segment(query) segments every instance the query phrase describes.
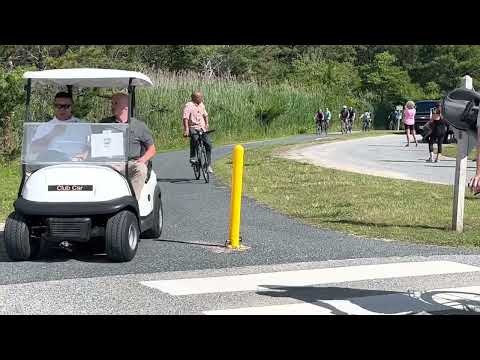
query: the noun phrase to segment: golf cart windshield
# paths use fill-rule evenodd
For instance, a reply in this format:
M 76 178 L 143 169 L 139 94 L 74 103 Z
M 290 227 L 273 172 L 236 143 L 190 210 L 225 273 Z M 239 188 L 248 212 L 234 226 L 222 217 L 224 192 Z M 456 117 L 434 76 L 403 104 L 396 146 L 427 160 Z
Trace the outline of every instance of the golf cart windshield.
M 29 122 L 24 124 L 22 155 L 22 163 L 28 165 L 46 165 L 72 163 L 88 163 L 100 165 L 108 165 L 116 163 L 123 163 L 127 160 L 126 153 L 126 142 L 127 124 L 107 123 L 66 123 L 58 121 L 44 122 Z

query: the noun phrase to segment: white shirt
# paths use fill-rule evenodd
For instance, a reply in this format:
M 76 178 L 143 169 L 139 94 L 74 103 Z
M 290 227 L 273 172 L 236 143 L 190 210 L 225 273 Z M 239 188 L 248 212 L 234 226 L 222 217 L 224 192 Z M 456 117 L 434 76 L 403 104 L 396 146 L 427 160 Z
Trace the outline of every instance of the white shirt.
M 62 121 L 55 117 L 46 123 L 39 126 L 38 127 L 31 141 L 32 142 L 42 138 L 47 135 L 59 124 L 72 124 L 72 126 L 65 126 L 65 131 L 61 134 L 54 137 L 52 141 L 48 144 L 48 151 L 56 151 L 64 154 L 70 157 L 72 157 L 86 151 L 88 148 L 88 139 L 91 134 L 91 129 L 89 124 L 81 123 L 80 119 L 73 117 L 68 120 Z

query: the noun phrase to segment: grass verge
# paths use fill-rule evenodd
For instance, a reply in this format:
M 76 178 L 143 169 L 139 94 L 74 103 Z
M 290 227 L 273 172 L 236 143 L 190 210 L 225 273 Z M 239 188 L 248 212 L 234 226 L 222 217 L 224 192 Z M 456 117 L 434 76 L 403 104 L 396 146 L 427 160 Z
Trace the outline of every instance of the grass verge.
M 2 183 L 0 189 L 0 223 L 3 223 L 8 215 L 13 209 L 12 205 L 17 196 L 18 187 L 21 179 L 20 174 L 20 167 L 19 162 L 10 162 L 6 163 L 0 163 L 0 178 Z
M 443 145 L 442 154 L 442 155 L 447 157 L 456 158 L 457 154 L 457 144 L 449 144 L 447 145 Z M 476 149 L 472 149 L 468 156 L 468 159 L 472 161 L 476 159 Z M 434 151 L 436 151 L 436 147 L 434 147 Z
M 255 149 L 247 149 L 245 153 L 244 180 L 244 194 L 271 208 L 296 218 L 303 222 L 319 227 L 372 238 L 396 240 L 434 245 L 465 246 L 480 246 L 480 202 L 468 193 L 465 200 L 464 233 L 458 234 L 450 230 L 453 198 L 453 187 L 444 185 L 428 184 L 420 182 L 391 179 L 328 169 L 275 157 L 275 153 L 285 150 L 289 146 L 269 146 Z M 231 185 L 231 158 L 224 158 L 215 163 L 216 176 L 225 184 Z

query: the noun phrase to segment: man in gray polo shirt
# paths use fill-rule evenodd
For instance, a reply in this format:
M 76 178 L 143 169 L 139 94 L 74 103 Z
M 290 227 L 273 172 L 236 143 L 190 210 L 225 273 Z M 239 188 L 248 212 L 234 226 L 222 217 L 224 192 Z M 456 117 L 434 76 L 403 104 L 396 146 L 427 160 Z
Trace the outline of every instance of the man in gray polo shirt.
M 128 162 L 128 170 L 136 198 L 140 200 L 141 191 L 145 183 L 147 172 L 147 162 L 153 158 L 156 153 L 153 137 L 150 131 L 145 124 L 137 119 L 132 117 L 129 124 L 130 132 Z M 113 116 L 102 120 L 101 123 L 110 123 L 114 122 L 123 123 L 127 123 L 128 119 L 128 95 L 121 93 L 117 93 L 112 96 L 111 104 Z

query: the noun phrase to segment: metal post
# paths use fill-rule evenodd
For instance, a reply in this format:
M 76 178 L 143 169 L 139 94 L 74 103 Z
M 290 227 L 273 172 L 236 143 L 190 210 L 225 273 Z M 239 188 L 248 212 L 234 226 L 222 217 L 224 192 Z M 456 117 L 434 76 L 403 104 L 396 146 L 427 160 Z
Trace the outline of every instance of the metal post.
M 132 84 L 131 86 L 133 79 L 129 77 L 128 94 L 128 107 L 127 128 L 127 132 L 126 136 L 127 140 L 126 149 L 126 155 L 125 172 L 127 181 L 129 184 L 132 191 L 133 191 L 133 185 L 132 187 L 131 183 L 130 178 L 129 179 L 128 165 L 130 150 L 130 130 L 129 126 L 131 118 L 131 109 Z M 135 197 L 135 193 L 133 192 L 133 196 Z
M 28 79 L 25 87 L 26 93 L 26 99 L 25 118 L 25 122 L 29 122 L 30 120 L 30 110 L 31 92 L 31 83 L 32 83 L 31 79 Z
M 243 170 L 243 164 L 244 148 L 240 145 L 236 145 L 233 152 L 232 179 L 231 204 L 230 219 L 230 231 L 229 238 L 230 242 L 228 247 L 234 249 L 240 249 L 240 225 L 241 203 L 242 190 Z
M 454 132 L 458 140 L 457 145 L 456 170 L 455 171 L 454 198 L 452 220 L 452 229 L 460 233 L 463 233 L 464 204 L 467 169 L 467 164 L 469 148 L 469 137 L 467 132 L 459 130 Z M 462 87 L 469 89 L 473 89 L 473 85 L 472 78 L 467 75 L 462 78 Z

